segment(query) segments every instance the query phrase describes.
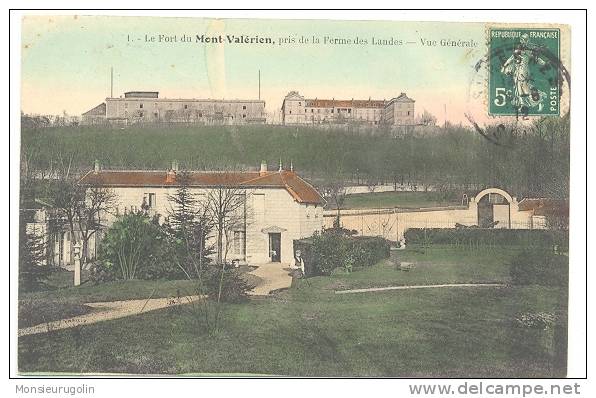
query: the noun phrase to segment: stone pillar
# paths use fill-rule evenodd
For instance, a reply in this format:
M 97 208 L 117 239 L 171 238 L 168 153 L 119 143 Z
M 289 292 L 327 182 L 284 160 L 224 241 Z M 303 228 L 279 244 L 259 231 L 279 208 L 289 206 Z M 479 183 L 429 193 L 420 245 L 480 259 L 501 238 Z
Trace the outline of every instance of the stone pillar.
M 81 283 L 81 244 L 78 242 L 74 244 L 74 286 L 79 286 Z

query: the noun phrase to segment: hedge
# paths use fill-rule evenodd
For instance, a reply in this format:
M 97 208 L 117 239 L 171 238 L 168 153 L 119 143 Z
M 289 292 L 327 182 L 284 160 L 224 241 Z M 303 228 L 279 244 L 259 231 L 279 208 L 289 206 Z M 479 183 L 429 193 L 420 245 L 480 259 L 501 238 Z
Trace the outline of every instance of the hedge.
M 558 230 L 551 230 L 537 229 L 533 230 L 525 229 L 509 229 L 497 228 L 493 229 L 477 228 L 410 228 L 405 232 L 404 236 L 407 244 L 436 244 L 467 245 L 517 245 L 529 247 L 552 247 L 556 245 L 562 250 L 568 249 L 568 231 Z
M 305 266 L 305 272 L 306 276 L 320 275 L 329 275 L 335 268 L 343 268 L 346 272 L 350 272 L 355 268 L 374 265 L 382 259 L 390 257 L 389 243 L 386 239 L 379 237 L 354 237 L 333 231 L 328 231 L 307 239 L 297 240 L 294 241 L 294 251 L 300 250 Z

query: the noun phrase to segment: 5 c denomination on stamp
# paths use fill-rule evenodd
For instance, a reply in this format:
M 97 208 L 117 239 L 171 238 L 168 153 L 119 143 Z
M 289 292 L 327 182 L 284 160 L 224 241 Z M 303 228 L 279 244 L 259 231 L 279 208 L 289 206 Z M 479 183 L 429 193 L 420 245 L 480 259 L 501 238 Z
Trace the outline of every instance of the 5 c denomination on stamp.
M 550 29 L 514 28 L 490 28 L 489 33 L 489 66 L 488 109 L 490 115 L 501 116 L 559 116 L 561 111 L 560 101 L 561 97 L 560 56 L 560 30 L 555 28 Z

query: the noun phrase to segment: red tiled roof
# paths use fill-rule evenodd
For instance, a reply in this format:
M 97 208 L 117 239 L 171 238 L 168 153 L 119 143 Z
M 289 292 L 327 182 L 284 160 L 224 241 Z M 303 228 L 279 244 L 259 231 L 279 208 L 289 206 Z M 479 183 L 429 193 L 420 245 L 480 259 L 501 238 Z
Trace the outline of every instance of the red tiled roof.
M 294 172 L 284 170 L 280 172 L 270 171 L 263 175 L 258 172 L 201 172 L 197 171 L 189 172 L 189 185 L 196 187 L 212 187 L 227 186 L 252 188 L 267 187 L 286 189 L 295 200 L 300 203 L 323 204 L 324 200 L 314 187 L 305 181 Z M 80 179 L 79 184 L 112 187 L 180 186 L 175 179 L 168 178 L 168 172 L 164 171 L 115 171 L 103 170 L 95 174 L 92 170 Z
M 568 215 L 569 211 L 569 205 L 568 200 L 542 198 L 528 198 L 522 200 L 519 204 L 519 211 L 533 211 L 533 215 L 539 216 L 554 215 L 561 216 Z

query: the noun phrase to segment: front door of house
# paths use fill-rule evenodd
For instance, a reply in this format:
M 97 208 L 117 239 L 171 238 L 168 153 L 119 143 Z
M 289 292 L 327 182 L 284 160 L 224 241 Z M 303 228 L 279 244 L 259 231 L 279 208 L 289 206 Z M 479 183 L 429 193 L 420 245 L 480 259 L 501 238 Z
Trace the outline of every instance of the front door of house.
M 269 253 L 271 262 L 281 262 L 281 233 L 269 233 Z

